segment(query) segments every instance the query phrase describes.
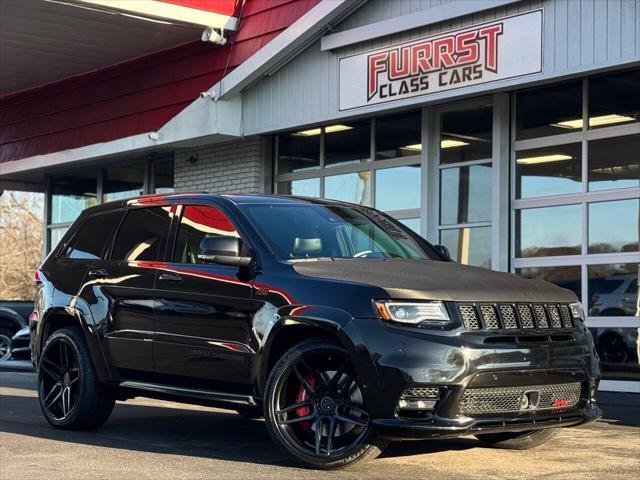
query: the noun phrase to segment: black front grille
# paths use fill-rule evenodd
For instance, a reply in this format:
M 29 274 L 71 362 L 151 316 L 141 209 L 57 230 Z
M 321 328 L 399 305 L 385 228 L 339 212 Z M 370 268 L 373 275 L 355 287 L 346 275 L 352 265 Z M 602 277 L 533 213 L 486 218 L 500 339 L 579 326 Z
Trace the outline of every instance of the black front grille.
M 457 307 L 465 329 L 470 331 L 479 330 L 503 330 L 553 329 L 572 328 L 574 323 L 569 306 L 565 304 L 515 304 L 501 303 L 497 304 L 467 303 L 460 303 Z

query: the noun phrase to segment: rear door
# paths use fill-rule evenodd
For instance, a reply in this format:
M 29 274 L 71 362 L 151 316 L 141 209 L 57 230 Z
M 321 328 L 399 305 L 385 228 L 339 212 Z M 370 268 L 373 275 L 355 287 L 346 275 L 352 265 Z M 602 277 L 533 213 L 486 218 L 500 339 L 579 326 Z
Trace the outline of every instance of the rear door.
M 167 255 L 168 263 L 159 267 L 156 288 L 156 318 L 155 353 L 157 373 L 161 375 L 165 384 L 209 388 L 223 392 L 244 393 L 250 391 L 251 322 L 254 310 L 251 298 L 252 282 L 240 278 L 238 267 L 203 263 L 197 257 L 199 243 L 205 236 L 226 235 L 240 237 L 238 231 L 228 216 L 219 208 L 212 205 L 185 205 L 180 207 L 180 217 L 175 234 L 175 248 Z
M 109 258 L 93 276 L 91 287 L 98 290 L 103 303 L 103 307 L 108 313 L 104 323 L 99 327 L 104 339 L 104 350 L 110 364 L 118 370 L 121 377 L 131 379 L 149 379 L 154 369 L 153 341 L 154 331 L 154 285 L 158 261 L 163 257 L 167 242 L 174 207 L 168 206 L 134 207 L 128 210 L 118 230 Z

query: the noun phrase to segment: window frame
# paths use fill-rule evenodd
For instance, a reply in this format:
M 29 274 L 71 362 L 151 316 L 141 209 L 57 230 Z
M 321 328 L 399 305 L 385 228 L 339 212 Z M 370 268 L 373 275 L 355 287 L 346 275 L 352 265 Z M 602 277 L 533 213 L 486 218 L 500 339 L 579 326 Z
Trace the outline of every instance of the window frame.
M 245 248 L 249 251 L 251 256 L 257 261 L 260 259 L 256 249 L 251 241 L 247 240 L 248 236 L 242 229 L 242 225 L 232 213 L 220 203 L 209 201 L 188 200 L 174 204 L 176 208 L 173 218 L 167 244 L 165 251 L 164 260 L 171 265 L 184 266 L 206 266 L 218 268 L 231 269 L 237 271 L 238 267 L 214 263 L 200 264 L 180 262 L 174 261 L 175 249 L 178 242 L 178 237 L 183 216 L 186 207 L 193 206 L 197 206 L 214 208 L 221 212 L 234 227 Z
M 366 120 L 353 120 L 360 123 L 368 121 L 370 125 L 370 137 L 369 156 L 367 160 L 357 163 L 340 165 L 325 165 L 325 125 L 321 125 L 320 146 L 320 167 L 297 172 L 279 173 L 278 156 L 278 150 L 279 134 L 274 135 L 274 177 L 273 184 L 275 193 L 279 193 L 279 184 L 290 181 L 310 179 L 319 179 L 319 198 L 325 199 L 325 179 L 329 177 L 366 171 L 370 172 L 370 199 L 371 205 L 364 205 L 375 208 L 376 198 L 376 171 L 390 168 L 419 165 L 423 176 L 424 172 L 422 157 L 422 153 L 418 152 L 414 155 L 403 156 L 392 158 L 376 160 L 376 117 Z M 426 227 L 422 223 L 421 207 L 416 208 L 390 211 L 385 212 L 397 220 L 404 220 L 417 219 L 421 221 L 421 233 L 424 233 Z M 423 205 L 425 194 L 421 186 L 420 192 L 420 206 Z M 425 127 L 421 125 L 421 132 Z
M 593 265 L 616 264 L 640 264 L 640 252 L 619 252 L 600 254 L 588 254 L 588 216 L 589 204 L 601 202 L 632 199 L 640 199 L 640 187 L 619 188 L 588 191 L 588 146 L 590 141 L 612 138 L 619 138 L 640 133 L 640 122 L 590 129 L 588 124 L 589 112 L 589 78 L 582 78 L 582 129 L 577 131 L 521 140 L 516 140 L 517 91 L 512 92 L 511 112 L 510 187 L 510 271 L 514 272 L 519 268 L 576 266 L 580 267 L 581 294 L 579 298 L 583 305 L 588 304 L 588 267 Z M 530 208 L 560 206 L 579 203 L 581 211 L 581 249 L 579 254 L 548 257 L 516 257 L 516 211 Z M 517 152 L 525 150 L 571 144 L 578 142 L 581 146 L 581 192 L 538 197 L 516 198 L 516 160 Z M 615 317 L 589 316 L 586 310 L 586 327 L 622 327 L 640 328 L 640 317 Z
M 96 206 L 106 203 L 103 199 L 104 171 L 109 167 L 115 167 L 137 161 L 144 161 L 145 165 L 144 183 L 143 186 L 145 195 L 147 195 L 155 193 L 154 177 L 155 165 L 165 161 L 174 161 L 174 186 L 175 184 L 175 157 L 173 153 L 168 154 L 153 154 L 143 158 L 137 157 L 118 161 L 108 165 L 102 165 L 98 167 L 75 170 L 61 176 L 80 174 L 90 172 L 96 172 Z M 51 221 L 51 201 L 53 189 L 53 184 L 57 175 L 52 176 L 46 176 L 44 193 L 45 220 L 43 228 L 44 232 L 43 252 L 44 256 L 55 249 L 56 245 L 52 245 L 51 238 L 52 231 L 57 229 L 64 228 L 68 231 L 80 217 L 78 217 L 72 221 L 53 223 Z

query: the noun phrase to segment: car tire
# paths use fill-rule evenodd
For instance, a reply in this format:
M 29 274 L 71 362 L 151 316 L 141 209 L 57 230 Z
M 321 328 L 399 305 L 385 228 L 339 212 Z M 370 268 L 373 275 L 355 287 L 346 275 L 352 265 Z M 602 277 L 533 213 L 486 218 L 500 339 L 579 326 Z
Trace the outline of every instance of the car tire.
M 555 428 L 521 432 L 510 432 L 491 434 L 479 434 L 475 435 L 477 439 L 494 448 L 514 450 L 525 450 L 537 447 L 541 445 L 550 439 L 556 432 Z
M 338 342 L 322 339 L 312 339 L 296 345 L 284 354 L 273 367 L 266 384 L 264 412 L 268 432 L 276 444 L 297 463 L 305 467 L 326 470 L 343 468 L 376 458 L 390 442 L 377 436 L 363 403 L 360 389 L 347 352 Z M 291 405 L 282 407 L 283 399 L 298 391 Z M 322 443 L 326 432 L 325 452 L 322 452 Z M 301 372 L 301 364 L 308 366 L 308 371 Z M 302 402 L 305 406 L 296 408 Z M 303 427 L 308 430 L 299 432 Z M 310 419 L 301 422 L 301 418 Z M 304 399 L 305 392 L 308 398 Z
M 10 348 L 11 344 L 11 339 L 13 335 L 9 330 L 2 328 L 0 330 L 0 360 L 8 360 L 11 356 L 11 352 Z
M 113 390 L 107 388 L 98 381 L 85 338 L 81 330 L 77 328 L 64 328 L 55 331 L 47 338 L 40 357 L 37 372 L 37 382 L 39 402 L 43 413 L 47 421 L 56 428 L 71 430 L 91 430 L 99 427 L 109 418 L 115 403 L 115 395 Z

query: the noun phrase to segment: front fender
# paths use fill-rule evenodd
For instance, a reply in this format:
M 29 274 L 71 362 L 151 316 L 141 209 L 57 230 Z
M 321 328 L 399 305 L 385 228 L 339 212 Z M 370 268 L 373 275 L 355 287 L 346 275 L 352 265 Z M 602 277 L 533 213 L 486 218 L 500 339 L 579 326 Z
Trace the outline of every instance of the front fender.
M 356 355 L 356 344 L 350 334 L 353 330 L 348 327 L 353 318 L 348 312 L 331 307 L 310 305 L 304 306 L 288 305 L 277 309 L 273 308 L 267 320 L 262 322 L 263 331 L 258 333 L 261 338 L 256 354 L 253 371 L 254 385 L 258 395 L 262 396 L 269 373 L 269 359 L 274 348 L 285 335 L 293 334 L 305 327 L 325 332 L 338 338 L 342 345 L 349 351 L 350 355 Z

